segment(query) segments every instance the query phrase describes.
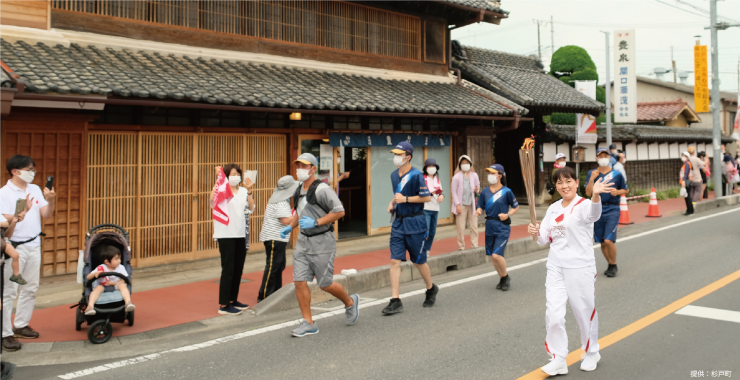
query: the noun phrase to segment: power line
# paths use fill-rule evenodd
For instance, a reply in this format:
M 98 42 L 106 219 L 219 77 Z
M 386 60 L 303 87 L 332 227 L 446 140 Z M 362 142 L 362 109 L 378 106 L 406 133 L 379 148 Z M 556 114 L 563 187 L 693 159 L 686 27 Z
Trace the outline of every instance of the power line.
M 698 14 L 694 12 L 688 10 L 669 3 L 665 1 L 661 0 L 654 0 L 657 1 L 657 2 L 665 5 L 682 11 L 690 14 L 704 18 L 708 17 L 707 16 Z

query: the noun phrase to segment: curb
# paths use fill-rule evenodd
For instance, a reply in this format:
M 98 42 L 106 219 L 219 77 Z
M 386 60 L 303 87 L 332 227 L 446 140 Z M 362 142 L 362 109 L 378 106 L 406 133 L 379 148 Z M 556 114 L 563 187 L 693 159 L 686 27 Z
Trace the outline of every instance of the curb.
M 481 247 L 471 249 L 442 254 L 428 258 L 427 262 L 432 276 L 446 273 L 450 271 L 466 269 L 484 264 L 491 261 L 485 254 L 485 249 Z M 334 275 L 334 282 L 342 284 L 349 294 L 365 292 L 390 286 L 389 265 L 365 269 L 349 275 Z M 295 287 L 293 283 L 283 287 L 250 309 L 257 315 L 261 315 L 292 309 L 299 307 L 295 293 Z M 547 249 L 549 245 L 540 245 L 528 237 L 510 241 L 507 246 L 507 257 L 517 256 L 536 251 Z M 308 283 L 311 295 L 311 303 L 313 304 L 337 300 L 332 295 L 321 290 L 314 281 Z M 421 276 L 412 263 L 404 261 L 401 265 L 401 284 L 421 279 Z

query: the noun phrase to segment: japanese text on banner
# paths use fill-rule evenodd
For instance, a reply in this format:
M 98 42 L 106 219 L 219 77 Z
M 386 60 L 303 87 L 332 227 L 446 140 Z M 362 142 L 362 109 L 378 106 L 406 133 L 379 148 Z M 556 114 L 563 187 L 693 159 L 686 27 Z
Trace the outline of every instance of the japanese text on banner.
M 616 123 L 637 123 L 637 115 L 636 108 L 637 104 L 636 81 L 635 62 L 636 58 L 635 39 L 635 34 L 634 30 L 623 30 L 614 32 L 614 60 L 616 71 L 613 100 L 614 110 L 614 118 Z

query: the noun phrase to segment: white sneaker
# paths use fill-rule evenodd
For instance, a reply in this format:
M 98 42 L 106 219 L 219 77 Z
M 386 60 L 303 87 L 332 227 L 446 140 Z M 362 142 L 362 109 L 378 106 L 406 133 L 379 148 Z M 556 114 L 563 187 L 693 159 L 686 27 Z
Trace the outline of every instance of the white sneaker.
M 542 371 L 550 376 L 563 375 L 568 373 L 568 367 L 566 362 L 558 360 L 551 359 L 549 364 L 541 368 Z
M 593 353 L 587 353 L 583 355 L 580 369 L 583 371 L 592 371 L 597 368 L 597 364 L 600 359 L 600 354 L 597 352 Z
M 85 312 L 84 314 L 89 316 L 96 315 L 96 311 L 95 311 L 93 306 L 89 306 Z

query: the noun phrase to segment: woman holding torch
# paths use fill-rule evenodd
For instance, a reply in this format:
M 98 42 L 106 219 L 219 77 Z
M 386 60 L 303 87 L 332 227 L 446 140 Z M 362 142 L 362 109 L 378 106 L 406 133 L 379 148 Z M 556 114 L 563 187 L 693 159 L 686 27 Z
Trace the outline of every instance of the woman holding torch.
M 578 176 L 572 168 L 566 167 L 556 171 L 553 177 L 557 190 L 563 199 L 551 205 L 541 224 L 529 224 L 528 232 L 537 238 L 539 244 L 551 243 L 547 264 L 546 291 L 546 335 L 545 348 L 552 358 L 550 363 L 540 370 L 551 376 L 569 373 L 565 358 L 568 354 L 568 340 L 565 328 L 565 303 L 569 300 L 581 333 L 582 348 L 585 352 L 580 369 L 586 371 L 594 371 L 600 358 L 598 340 L 598 315 L 595 309 L 595 284 L 597 273 L 595 262 L 593 244 L 594 222 L 600 218 L 602 208 L 600 194 L 612 191 L 612 184 L 603 178 L 594 183 L 592 197 L 588 200 L 577 195 L 579 183 Z
M 477 204 L 476 217 L 485 212 L 486 216 L 485 241 L 486 255 L 491 256 L 493 265 L 501 280 L 495 289 L 506 291 L 510 289 L 510 280 L 506 268 L 506 262 L 504 258 L 505 250 L 509 239 L 511 228 L 511 216 L 518 211 L 519 205 L 513 193 L 508 187 L 504 186 L 505 174 L 503 166 L 499 164 L 495 164 L 485 169 L 490 186 L 483 189 Z

